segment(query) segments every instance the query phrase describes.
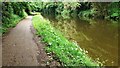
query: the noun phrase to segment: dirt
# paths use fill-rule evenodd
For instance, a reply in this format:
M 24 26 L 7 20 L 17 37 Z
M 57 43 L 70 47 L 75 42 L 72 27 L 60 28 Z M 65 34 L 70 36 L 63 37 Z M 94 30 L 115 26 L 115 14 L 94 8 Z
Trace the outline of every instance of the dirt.
M 44 43 L 40 42 L 41 38 L 42 37 L 37 37 L 36 33 L 35 35 L 36 32 L 32 25 L 32 16 L 28 16 L 28 17 L 18 23 L 16 27 L 10 30 L 10 32 L 4 36 L 3 35 L 2 46 L 2 65 L 5 66 L 48 66 L 54 68 L 51 66 L 58 66 L 60 65 L 59 62 L 56 61 L 52 59 L 51 61 L 51 56 L 48 56 L 44 49 L 45 45 Z

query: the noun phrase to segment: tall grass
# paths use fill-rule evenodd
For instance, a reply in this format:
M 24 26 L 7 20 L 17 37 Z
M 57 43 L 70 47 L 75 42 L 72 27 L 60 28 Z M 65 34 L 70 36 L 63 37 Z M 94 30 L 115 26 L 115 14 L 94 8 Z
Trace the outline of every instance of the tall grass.
M 52 53 L 53 54 L 58 58 L 60 62 L 62 62 L 64 66 L 84 66 L 88 67 L 93 66 L 99 66 L 99 64 L 95 62 L 90 58 L 86 55 L 85 51 L 80 48 L 77 44 L 73 42 L 69 42 L 58 30 L 51 26 L 50 21 L 45 19 L 40 15 L 35 15 L 37 16 L 34 16 L 32 21 L 33 23 L 33 25 L 37 32 L 36 34 L 39 36 L 42 36 L 42 41 L 46 43 L 47 43 L 47 44 L 46 48 L 45 48 L 48 53 Z

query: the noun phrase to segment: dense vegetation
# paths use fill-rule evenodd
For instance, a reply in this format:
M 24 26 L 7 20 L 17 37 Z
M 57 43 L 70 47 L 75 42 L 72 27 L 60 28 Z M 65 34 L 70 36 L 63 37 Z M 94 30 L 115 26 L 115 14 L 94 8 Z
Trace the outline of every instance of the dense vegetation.
M 79 16 L 81 18 L 98 18 L 107 19 L 111 19 L 117 21 L 120 19 L 120 15 L 119 12 L 120 14 L 120 9 L 119 7 L 120 3 L 118 2 L 104 2 L 100 3 L 98 2 L 96 3 L 92 2 L 94 3 L 90 2 L 75 2 L 71 3 L 67 2 L 67 3 L 58 2 L 56 3 L 42 3 L 41 2 L 42 6 L 40 9 L 42 10 L 43 14 L 46 13 L 44 14 L 48 13 L 46 14 L 52 14 L 56 16 L 54 17 L 61 17 L 66 19 L 67 17 L 67 19 L 71 17 L 74 17 Z
M 2 29 L 3 31 L 1 32 L 5 33 L 9 27 L 12 27 L 16 25 L 18 21 L 22 19 L 26 16 L 28 15 L 26 14 L 31 14 L 31 12 L 42 12 L 44 14 L 48 14 L 53 15 L 55 18 L 60 19 L 58 18 L 68 19 L 70 18 L 79 16 L 79 18 L 94 18 L 111 19 L 116 21 L 120 20 L 120 9 L 119 7 L 120 3 L 118 2 L 106 2 L 101 3 L 87 2 L 72 2 L 74 3 L 66 2 L 3 2 L 2 5 L 2 24 L 3 22 L 2 27 L 3 27 Z
M 57 58 L 59 59 L 56 59 L 63 63 L 63 65 L 68 66 L 98 66 L 100 65 L 90 59 L 85 53 L 85 51 L 80 48 L 77 44 L 73 42 L 69 42 L 60 32 L 51 26 L 50 21 L 43 18 L 42 16 L 38 15 L 36 16 L 34 16 L 33 21 L 33 25 L 36 30 L 37 30 L 37 34 L 38 36 L 42 36 L 42 41 L 46 43 L 47 43 L 47 45 L 46 49 L 49 54 L 54 54 L 56 57 Z
M 87 18 L 96 18 L 109 19 L 118 20 L 120 16 L 120 10 L 119 12 L 120 8 L 119 7 L 120 3 L 57 3 L 55 6 L 54 4 L 53 2 L 52 6 L 55 7 L 51 9 L 51 5 L 50 7 L 48 3 L 48 5 L 49 7 L 44 8 L 49 10 L 47 10 L 49 13 L 50 9 L 53 10 L 55 9 L 56 16 L 60 15 L 59 14 L 64 18 L 74 17 L 79 16 L 80 18 L 84 18 L 82 17 Z M 53 12 L 52 10 L 50 13 Z
M 16 26 L 16 25 L 19 21 L 27 16 L 27 13 L 24 11 L 29 8 L 27 6 L 28 4 L 24 2 L 5 2 L 3 3 L 2 4 L 2 33 L 3 33 L 7 32 L 8 28 Z

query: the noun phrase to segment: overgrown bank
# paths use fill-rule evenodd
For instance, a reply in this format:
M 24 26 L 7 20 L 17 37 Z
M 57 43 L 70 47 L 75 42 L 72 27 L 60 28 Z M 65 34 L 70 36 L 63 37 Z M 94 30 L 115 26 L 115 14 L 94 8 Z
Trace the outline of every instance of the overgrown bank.
M 42 14 L 50 14 L 55 15 L 55 17 L 59 19 L 60 18 L 69 19 L 71 17 L 73 18 L 79 16 L 79 18 L 84 18 L 82 19 L 87 18 L 93 19 L 95 18 L 99 18 L 104 19 L 117 21 L 120 20 L 120 13 L 119 15 L 120 11 L 119 5 L 120 3 L 118 2 L 72 2 L 74 3 L 70 2 L 72 3 L 68 2 L 64 3 L 64 2 L 51 3 L 47 2 L 49 3 L 39 3 L 43 5 L 42 6 L 38 8 L 44 13 Z
M 72 17 L 72 18 L 75 17 L 75 19 L 78 15 L 81 19 L 82 17 L 85 18 L 97 18 L 108 19 L 118 21 L 120 20 L 120 13 L 119 15 L 120 11 L 119 5 L 120 3 L 118 2 L 114 2 L 102 3 L 86 2 L 72 2 L 74 3 L 67 2 L 69 3 L 61 2 L 3 2 L 2 5 L 2 29 L 0 26 L 0 33 L 4 33 L 7 32 L 8 28 L 13 27 L 17 24 L 18 21 L 24 18 L 27 14 L 31 14 L 31 12 L 40 12 L 44 14 L 48 14 L 53 15 L 58 19 L 62 18 L 64 19 L 68 19 Z
M 16 26 L 16 25 L 19 21 L 27 16 L 27 13 L 25 11 L 28 7 L 27 8 L 27 3 L 23 2 L 3 2 L 2 5 L 2 30 L 1 28 L 2 31 L 0 33 L 4 33 L 8 31 L 9 28 Z
M 42 41 L 46 43 L 47 43 L 47 47 L 45 48 L 48 53 L 51 54 L 55 55 L 58 61 L 63 62 L 61 63 L 65 66 L 88 66 L 86 67 L 93 66 L 99 66 L 99 64 L 98 63 L 94 61 L 86 55 L 85 51 L 80 48 L 77 44 L 73 42 L 69 42 L 58 30 L 52 27 L 49 20 L 44 19 L 41 15 L 36 15 L 38 16 L 34 16 L 33 19 L 33 25 L 34 27 L 37 31 L 36 35 L 37 33 L 37 35 L 42 37 Z

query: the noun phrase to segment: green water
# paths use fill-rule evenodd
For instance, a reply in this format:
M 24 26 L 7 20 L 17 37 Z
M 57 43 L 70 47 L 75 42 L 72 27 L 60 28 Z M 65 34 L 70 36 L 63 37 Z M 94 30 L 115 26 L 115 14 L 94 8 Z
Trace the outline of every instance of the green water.
M 79 46 L 83 49 L 84 49 L 89 52 L 87 53 L 90 57 L 96 61 L 99 61 L 103 63 L 103 65 L 110 66 L 117 66 L 118 64 L 118 25 L 117 23 L 113 23 L 109 21 L 97 19 L 98 20 L 89 20 L 89 21 L 77 19 L 64 20 L 58 19 L 60 20 L 57 20 L 53 18 L 50 18 L 52 19 L 48 19 L 50 20 L 52 25 L 57 29 L 61 31 L 65 37 L 71 41 L 76 42 L 77 42 Z

